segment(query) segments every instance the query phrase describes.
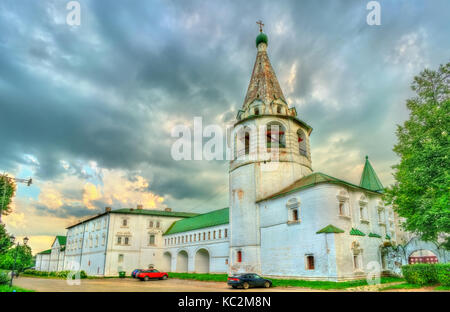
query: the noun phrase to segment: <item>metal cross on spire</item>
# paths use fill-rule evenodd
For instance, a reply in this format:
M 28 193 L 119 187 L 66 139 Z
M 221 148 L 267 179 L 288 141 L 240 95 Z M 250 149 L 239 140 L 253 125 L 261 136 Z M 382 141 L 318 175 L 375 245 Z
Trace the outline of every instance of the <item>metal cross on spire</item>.
M 259 25 L 260 29 L 260 32 L 262 32 L 262 28 L 264 25 L 260 19 L 259 21 L 255 22 Z

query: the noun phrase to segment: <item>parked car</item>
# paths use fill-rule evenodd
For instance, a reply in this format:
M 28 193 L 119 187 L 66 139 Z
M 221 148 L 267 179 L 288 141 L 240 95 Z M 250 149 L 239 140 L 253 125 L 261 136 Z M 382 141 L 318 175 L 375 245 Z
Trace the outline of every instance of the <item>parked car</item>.
M 230 286 L 234 288 L 243 287 L 241 288 L 247 289 L 251 287 L 263 287 L 268 288 L 272 286 L 272 281 L 264 278 L 258 275 L 259 274 L 250 273 L 246 273 L 244 274 L 240 274 L 229 277 L 227 283 Z
M 131 276 L 134 278 L 136 278 L 138 273 L 142 272 L 144 270 L 140 269 L 134 269 L 136 270 L 132 271 Z
M 147 281 L 151 279 L 160 279 L 164 280 L 168 278 L 168 273 L 164 272 L 161 272 L 155 269 L 150 269 L 152 270 L 143 270 L 137 274 L 137 277 L 142 281 Z

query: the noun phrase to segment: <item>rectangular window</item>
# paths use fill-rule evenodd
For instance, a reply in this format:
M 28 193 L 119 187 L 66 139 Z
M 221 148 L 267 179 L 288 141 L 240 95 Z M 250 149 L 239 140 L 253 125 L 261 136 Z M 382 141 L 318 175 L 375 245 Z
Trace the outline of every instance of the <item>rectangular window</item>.
M 155 235 L 153 234 L 152 233 L 149 237 L 149 244 L 151 245 L 155 245 Z
M 212 239 L 211 238 L 211 232 L 208 232 L 208 240 Z
M 360 270 L 362 266 L 361 260 L 362 262 L 361 254 L 354 254 L 353 256 L 354 266 L 354 270 Z
M 213 239 L 216 239 L 216 231 L 213 231 Z
M 127 237 L 125 237 L 124 242 L 125 240 L 124 244 L 127 245 L 128 245 L 129 241 L 129 238 Z
M 292 213 L 293 213 L 292 215 L 293 221 L 298 221 L 298 211 L 297 209 L 293 209 Z
M 160 223 L 158 220 L 156 223 L 156 228 L 160 228 Z
M 237 261 L 238 263 L 242 262 L 242 252 L 241 251 L 237 251 Z
M 344 206 L 344 202 L 339 202 L 339 214 L 341 215 L 345 215 Z
M 127 219 L 123 219 L 122 222 L 122 226 L 125 226 L 126 227 L 128 223 L 127 224 Z
M 227 238 L 228 231 L 226 228 L 224 234 L 225 238 Z
M 120 245 L 122 241 L 122 237 L 120 236 L 118 236 L 117 239 L 117 244 Z
M 153 228 L 153 223 L 154 225 L 153 221 L 150 221 L 149 226 L 151 228 Z
M 119 254 L 118 257 L 118 262 L 121 263 L 122 263 L 124 259 L 124 255 L 123 254 Z
M 218 233 L 219 236 L 219 240 L 221 237 L 221 230 L 219 230 L 219 235 Z
M 314 262 L 314 256 L 310 255 L 309 255 L 306 257 L 307 261 L 307 270 L 313 270 L 315 269 Z

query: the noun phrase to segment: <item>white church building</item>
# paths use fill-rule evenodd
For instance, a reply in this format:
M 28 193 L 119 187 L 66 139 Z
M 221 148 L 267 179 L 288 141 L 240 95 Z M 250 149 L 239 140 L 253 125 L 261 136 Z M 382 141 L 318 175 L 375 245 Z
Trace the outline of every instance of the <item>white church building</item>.
M 313 170 L 310 147 L 311 127 L 299 118 L 295 109 L 288 106 L 267 54 L 268 38 L 262 31 L 256 38 L 257 55 L 243 107 L 238 113 L 233 131 L 235 151 L 229 170 L 229 208 L 216 209 L 204 214 L 148 209 L 139 205 L 135 208 L 117 209 L 106 208 L 104 212 L 68 227 L 65 239 L 56 238 L 51 249 L 37 254 L 36 269 L 44 271 L 82 269 L 89 275 L 110 276 L 124 270 L 128 276 L 134 269 L 152 267 L 171 272 L 200 272 L 223 273 L 254 272 L 269 277 L 283 277 L 337 281 L 364 277 L 373 265 L 379 265 L 381 271 L 398 272 L 400 265 L 407 263 L 409 255 L 401 256 L 383 252 L 383 247 L 407 243 L 408 235 L 400 230 L 398 218 L 392 208 L 382 205 L 383 187 L 367 157 L 359 186 Z M 448 253 L 435 249 L 440 262 L 448 262 Z

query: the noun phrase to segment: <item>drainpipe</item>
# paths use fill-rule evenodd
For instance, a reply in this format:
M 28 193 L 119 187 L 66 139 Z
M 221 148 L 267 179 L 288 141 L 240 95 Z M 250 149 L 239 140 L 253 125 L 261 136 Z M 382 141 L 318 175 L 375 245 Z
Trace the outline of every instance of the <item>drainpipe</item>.
M 107 251 L 108 243 L 109 233 L 110 217 L 110 213 L 108 213 L 108 221 L 106 231 L 107 229 L 106 233 L 105 250 L 104 255 L 105 255 L 104 259 L 104 263 L 103 276 L 105 276 L 106 270 L 106 263 Z
M 60 252 L 60 248 L 58 252 L 57 265 L 56 270 L 58 273 L 59 268 L 59 264 Z
M 82 258 L 83 251 L 84 245 L 84 241 L 85 233 L 86 223 L 84 223 L 83 228 L 82 243 L 80 252 L 79 265 L 79 269 L 81 272 Z

